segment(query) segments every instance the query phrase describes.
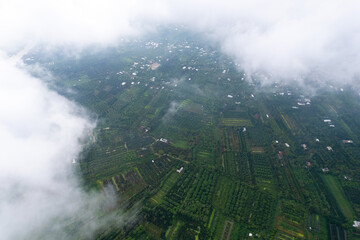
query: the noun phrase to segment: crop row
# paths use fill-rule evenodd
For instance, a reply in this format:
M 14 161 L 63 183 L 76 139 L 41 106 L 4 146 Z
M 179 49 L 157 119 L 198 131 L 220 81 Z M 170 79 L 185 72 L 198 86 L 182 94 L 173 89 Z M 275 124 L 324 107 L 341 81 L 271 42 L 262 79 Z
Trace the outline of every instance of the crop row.
M 167 173 L 169 169 L 173 166 L 174 162 L 170 159 L 166 157 L 161 157 L 138 165 L 138 169 L 141 175 L 148 184 L 153 185 L 158 184 L 163 176 Z
M 253 154 L 252 157 L 252 161 L 254 169 L 255 175 L 256 177 L 268 180 L 272 179 L 272 176 L 273 174 L 271 169 L 270 160 L 266 155 L 262 154 Z

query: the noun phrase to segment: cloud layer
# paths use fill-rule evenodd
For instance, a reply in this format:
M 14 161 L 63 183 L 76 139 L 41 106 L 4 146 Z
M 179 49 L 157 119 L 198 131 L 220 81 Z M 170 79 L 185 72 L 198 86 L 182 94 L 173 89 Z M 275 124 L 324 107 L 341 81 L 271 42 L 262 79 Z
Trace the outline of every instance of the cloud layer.
M 67 235 L 63 232 L 68 224 L 76 220 L 89 222 L 96 217 L 94 210 L 89 211 L 87 207 L 98 211 L 106 202 L 104 197 L 99 194 L 87 194 L 80 189 L 76 180 L 72 174 L 72 159 L 76 158 L 81 148 L 80 140 L 94 127 L 93 123 L 86 119 L 84 111 L 56 93 L 49 91 L 45 85 L 39 80 L 30 76 L 15 66 L 15 62 L 0 59 L 0 112 L 0 143 L 2 147 L 0 154 L 0 230 L 3 239 L 13 239 L 38 238 L 34 236 L 46 236 L 45 233 L 56 238 Z M 42 231 L 45 227 L 47 231 Z
M 325 1 L 297 0 L 293 1 L 277 0 L 269 2 L 264 0 L 242 1 L 208 1 L 202 0 L 166 1 L 162 0 L 148 1 L 139 0 L 131 1 L 117 1 L 113 0 L 99 1 L 72 0 L 58 1 L 35 0 L 30 2 L 17 0 L 0 5 L 0 28 L 3 32 L 0 42 L 0 48 L 12 49 L 27 44 L 68 44 L 78 46 L 93 44 L 107 45 L 116 44 L 120 37 L 132 36 L 155 30 L 158 26 L 181 24 L 193 30 L 202 32 L 215 42 L 219 43 L 224 52 L 234 57 L 248 73 L 262 71 L 275 76 L 270 81 L 276 81 L 276 77 L 289 80 L 305 78 L 316 75 L 340 83 L 357 83 L 358 79 L 360 59 L 360 23 L 359 18 L 360 2 L 352 0 L 348 1 L 334 0 Z
M 359 50 L 360 24 L 358 13 L 360 9 L 360 3 L 353 1 L 340 1 L 336 0 L 324 1 L 292 1 L 280 0 L 272 1 L 257 0 L 253 1 L 205 1 L 197 1 L 192 5 L 189 0 L 170 7 L 172 13 L 178 13 L 177 19 L 189 26 L 208 35 L 212 39 L 219 43 L 224 52 L 234 57 L 248 73 L 263 72 L 270 74 L 275 77 L 261 80 L 263 81 L 277 81 L 279 77 L 286 81 L 297 81 L 303 78 L 319 75 L 324 80 L 331 80 L 338 83 L 357 83 L 358 79 L 360 58 Z

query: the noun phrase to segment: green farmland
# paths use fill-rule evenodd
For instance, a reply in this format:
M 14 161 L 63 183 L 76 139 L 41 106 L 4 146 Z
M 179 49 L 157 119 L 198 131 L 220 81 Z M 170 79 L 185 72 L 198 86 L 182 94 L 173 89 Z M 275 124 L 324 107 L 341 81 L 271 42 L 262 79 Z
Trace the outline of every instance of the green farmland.
M 102 193 L 106 198 L 109 191 L 113 193 L 116 204 L 113 208 L 105 208 L 104 215 L 116 213 L 131 214 L 132 218 L 125 224 L 110 223 L 97 231 L 95 240 L 124 239 L 128 240 L 149 239 L 194 240 L 293 239 L 336 240 L 359 239 L 360 230 L 352 226 L 354 220 L 360 220 L 360 103 L 358 94 L 351 89 L 324 88 L 316 94 L 311 94 L 300 86 L 291 86 L 280 83 L 260 87 L 257 74 L 252 79 L 239 69 L 239 64 L 194 33 L 172 28 L 163 30 L 159 35 L 147 35 L 95 53 L 90 50 L 80 53 L 76 58 L 61 52 L 45 57 L 34 51 L 28 54 L 55 77 L 54 90 L 83 107 L 97 125 L 93 130 L 85 133 L 84 150 L 72 167 L 84 189 Z

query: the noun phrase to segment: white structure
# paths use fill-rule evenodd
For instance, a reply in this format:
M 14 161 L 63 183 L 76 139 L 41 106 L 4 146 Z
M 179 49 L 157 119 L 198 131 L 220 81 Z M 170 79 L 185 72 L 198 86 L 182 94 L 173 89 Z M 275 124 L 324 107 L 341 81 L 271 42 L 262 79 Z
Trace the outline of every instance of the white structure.
M 360 227 L 360 221 L 354 221 L 353 223 L 353 227 Z
M 183 167 L 179 168 L 181 169 L 175 170 L 179 173 L 181 173 L 181 172 L 183 169 Z

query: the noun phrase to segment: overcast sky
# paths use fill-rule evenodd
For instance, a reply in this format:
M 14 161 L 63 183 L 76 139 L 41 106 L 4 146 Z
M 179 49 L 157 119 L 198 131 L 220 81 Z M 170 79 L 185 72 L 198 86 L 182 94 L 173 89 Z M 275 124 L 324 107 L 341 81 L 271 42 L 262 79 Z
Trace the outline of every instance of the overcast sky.
M 0 157 L 0 232 L 5 239 L 19 239 L 27 237 L 45 223 L 62 215 L 81 214 L 89 218 L 93 212 L 83 213 L 84 207 L 91 203 L 94 209 L 102 200 L 98 194 L 87 195 L 78 187 L 75 179 L 69 175 L 69 165 L 82 149 L 78 139 L 85 137 L 95 124 L 88 119 L 84 110 L 48 89 L 42 80 L 30 76 L 21 66 L 21 59 L 11 56 L 18 51 L 40 45 L 48 47 L 63 45 L 69 45 L 80 49 L 91 44 L 106 46 L 116 44 L 119 39 L 154 32 L 160 26 L 181 24 L 202 34 L 218 44 L 223 52 L 233 57 L 249 74 L 263 70 L 274 77 L 263 81 L 272 82 L 281 79 L 285 81 L 301 81 L 302 78 L 317 75 L 319 80 L 358 85 L 358 80 L 360 61 L 360 1 L 325 0 L 272 0 L 227 1 L 196 0 L 168 1 L 163 0 L 141 1 L 131 0 L 127 1 L 109 0 L 94 1 L 86 0 L 36 0 L 32 1 L 18 0 L 0 0 L 0 142 L 1 146 Z

